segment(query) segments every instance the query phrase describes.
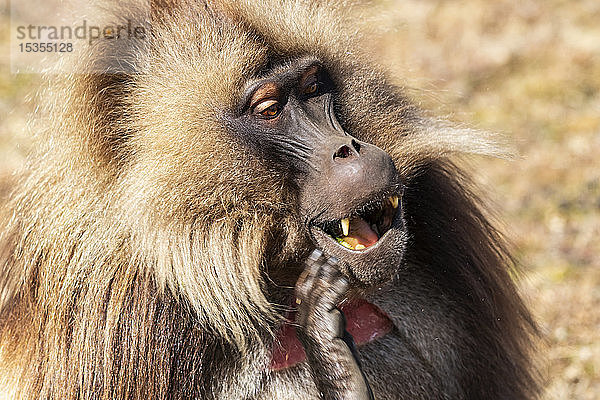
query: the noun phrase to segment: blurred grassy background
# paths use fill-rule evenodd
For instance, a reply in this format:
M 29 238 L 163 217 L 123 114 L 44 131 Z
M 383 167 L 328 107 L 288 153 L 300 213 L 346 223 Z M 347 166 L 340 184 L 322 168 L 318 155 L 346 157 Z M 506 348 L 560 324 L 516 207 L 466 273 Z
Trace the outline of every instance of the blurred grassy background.
M 495 0 L 378 0 L 377 5 L 382 14 L 374 24 L 383 35 L 374 37 L 373 50 L 415 98 L 434 113 L 471 126 L 506 134 L 518 149 L 519 157 L 513 161 L 486 159 L 475 161 L 480 181 L 489 188 L 516 245 L 518 259 L 527 273 L 520 283 L 547 338 L 541 352 L 547 391 L 543 399 L 600 400 L 600 0 Z M 35 104 L 27 100 L 35 91 L 39 77 L 34 75 L 11 75 L 7 45 L 9 32 L 7 8 L 0 3 L 0 180 L 4 181 L 21 165 L 31 140 L 25 127 Z

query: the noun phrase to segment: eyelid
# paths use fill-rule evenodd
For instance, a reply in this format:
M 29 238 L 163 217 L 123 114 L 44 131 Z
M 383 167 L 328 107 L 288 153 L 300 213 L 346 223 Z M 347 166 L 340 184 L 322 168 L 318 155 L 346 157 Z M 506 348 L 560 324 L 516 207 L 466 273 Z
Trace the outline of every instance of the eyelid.
M 272 82 L 262 82 L 259 86 L 255 87 L 251 95 L 248 103 L 253 111 L 258 105 L 267 100 L 274 100 L 280 98 L 281 93 L 281 89 L 276 83 Z
M 259 114 L 263 112 L 270 107 L 279 103 L 280 102 L 274 99 L 264 99 L 266 100 L 259 101 L 258 104 L 253 107 L 253 112 Z

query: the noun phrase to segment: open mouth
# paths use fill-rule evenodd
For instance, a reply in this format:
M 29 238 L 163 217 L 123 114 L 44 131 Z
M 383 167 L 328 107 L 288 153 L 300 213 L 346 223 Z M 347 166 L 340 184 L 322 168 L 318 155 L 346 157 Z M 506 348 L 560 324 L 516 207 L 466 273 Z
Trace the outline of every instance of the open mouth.
M 314 221 L 309 225 L 317 229 L 314 233 L 319 244 L 327 253 L 339 256 L 335 250 L 354 253 L 341 255 L 351 262 L 359 257 L 363 260 L 367 260 L 365 252 L 374 247 L 385 235 L 389 240 L 388 232 L 396 230 L 402 225 L 401 195 L 387 193 L 376 196 L 356 207 L 347 207 L 351 210 L 342 219 Z M 353 338 L 356 345 L 360 347 L 385 336 L 393 330 L 393 323 L 385 312 L 362 296 L 354 296 L 338 305 L 345 318 L 347 331 Z M 285 317 L 288 321 L 282 325 L 277 333 L 271 356 L 270 369 L 281 370 L 295 365 L 306 358 L 305 350 L 296 335 L 295 312 L 291 312 Z M 357 274 L 357 270 L 353 270 L 352 275 L 357 281 L 358 287 L 370 286 L 370 281 Z M 387 257 L 383 262 L 390 263 L 389 258 L 398 255 L 381 254 L 370 252 L 371 256 L 376 258 Z M 374 278 L 370 275 L 369 279 L 379 282 L 388 277 L 385 271 Z M 401 249 L 401 242 L 389 243 Z M 368 264 L 373 268 L 373 260 L 369 260 Z M 394 259 L 390 262 L 394 265 L 398 263 Z
M 359 251 L 363 251 L 376 244 L 379 240 L 392 226 L 399 204 L 401 198 L 397 195 L 393 195 L 380 200 L 368 202 L 359 209 L 340 219 L 320 223 L 315 225 L 332 238 L 340 245 L 350 250 Z

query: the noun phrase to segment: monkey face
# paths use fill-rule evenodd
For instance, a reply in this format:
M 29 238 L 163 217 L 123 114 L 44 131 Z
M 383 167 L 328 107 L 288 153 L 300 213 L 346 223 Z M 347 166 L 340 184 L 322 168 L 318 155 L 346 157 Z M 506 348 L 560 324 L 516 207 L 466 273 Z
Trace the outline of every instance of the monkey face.
M 243 133 L 244 141 L 257 153 L 287 171 L 289 180 L 297 192 L 301 220 L 314 245 L 339 259 L 342 271 L 358 286 L 372 286 L 389 279 L 401 263 L 406 241 L 402 208 L 402 184 L 392 158 L 386 152 L 372 144 L 359 140 L 341 126 L 335 112 L 335 85 L 326 68 L 317 59 L 300 59 L 275 68 L 249 85 L 243 93 L 235 130 Z

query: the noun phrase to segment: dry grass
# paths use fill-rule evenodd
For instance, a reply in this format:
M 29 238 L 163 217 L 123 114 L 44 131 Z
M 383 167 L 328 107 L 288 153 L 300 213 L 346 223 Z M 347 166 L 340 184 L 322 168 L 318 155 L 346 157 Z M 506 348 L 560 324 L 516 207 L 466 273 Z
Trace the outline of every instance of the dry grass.
M 380 0 L 378 5 L 385 15 L 376 24 L 384 37 L 374 36 L 373 51 L 380 52 L 382 61 L 405 80 L 401 81 L 424 106 L 461 123 L 503 133 L 515 144 L 519 157 L 511 162 L 487 159 L 474 161 L 482 182 L 492 189 L 495 201 L 515 240 L 519 259 L 527 274 L 522 286 L 547 337 L 542 353 L 548 389 L 544 399 L 600 399 L 600 23 L 600 2 L 593 0 L 568 1 L 556 0 L 487 1 L 483 0 Z M 23 129 L 34 104 L 24 101 L 35 89 L 38 77 L 34 75 L 10 75 L 7 51 L 8 25 L 3 23 L 0 27 L 0 144 L 0 180 L 23 163 L 23 155 L 30 142 L 30 133 Z M 3 22 L 8 21 L 5 10 L 0 16 Z

